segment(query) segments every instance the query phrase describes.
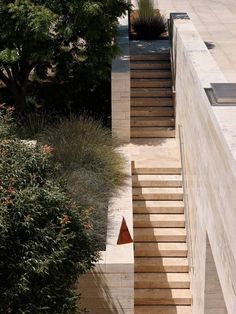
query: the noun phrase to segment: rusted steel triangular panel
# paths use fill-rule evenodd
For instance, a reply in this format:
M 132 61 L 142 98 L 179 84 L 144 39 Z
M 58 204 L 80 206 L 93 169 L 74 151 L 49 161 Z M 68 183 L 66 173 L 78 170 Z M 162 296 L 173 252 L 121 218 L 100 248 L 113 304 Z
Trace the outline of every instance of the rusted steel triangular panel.
M 121 226 L 118 239 L 117 244 L 123 244 L 132 243 L 133 241 L 132 239 L 129 231 L 124 217 L 123 217 Z

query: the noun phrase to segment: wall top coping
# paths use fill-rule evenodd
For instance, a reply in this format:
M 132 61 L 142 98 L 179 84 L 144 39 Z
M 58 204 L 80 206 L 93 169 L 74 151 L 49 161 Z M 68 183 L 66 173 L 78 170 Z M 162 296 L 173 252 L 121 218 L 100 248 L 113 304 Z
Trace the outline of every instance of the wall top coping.
M 176 40 L 181 42 L 181 46 L 185 54 L 186 54 L 188 63 L 185 65 L 190 67 L 199 86 L 201 94 L 205 96 L 205 101 L 209 111 L 210 111 L 213 118 L 216 122 L 221 135 L 229 150 L 229 157 L 236 159 L 236 106 L 226 106 L 219 104 L 216 106 L 212 106 L 205 91 L 207 89 L 211 89 L 215 83 L 226 84 L 227 80 L 206 46 L 191 20 L 186 18 L 182 19 L 178 18 L 173 20 L 173 26 L 174 34 L 173 43 L 176 44 Z M 226 97 L 225 92 L 224 94 L 224 100 Z M 219 99 L 221 97 L 218 93 Z M 227 97 L 230 98 L 229 93 Z M 221 94 L 222 96 L 222 89 Z
M 129 42 L 129 35 L 128 16 L 128 11 L 125 15 L 118 19 L 118 32 L 116 40 L 118 45 L 120 49 L 120 53 L 112 62 L 112 74 L 117 73 L 127 73 L 127 75 L 129 75 L 130 67 L 130 63 Z

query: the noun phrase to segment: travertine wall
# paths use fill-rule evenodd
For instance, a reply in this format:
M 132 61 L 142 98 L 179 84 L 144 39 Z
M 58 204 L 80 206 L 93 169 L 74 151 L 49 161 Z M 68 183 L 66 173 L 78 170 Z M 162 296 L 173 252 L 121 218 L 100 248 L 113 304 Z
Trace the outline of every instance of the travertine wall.
M 182 125 L 184 146 L 184 170 L 186 181 L 186 188 L 189 205 L 192 240 L 194 273 L 192 285 L 193 299 L 193 314 L 199 314 L 208 313 L 204 311 L 205 289 L 206 240 L 208 238 L 228 313 L 236 314 L 236 180 L 236 163 L 232 151 L 233 145 L 229 143 L 226 136 L 230 131 L 230 126 L 236 125 L 232 120 L 222 126 L 221 119 L 228 108 L 213 108 L 210 104 L 203 88 L 210 87 L 210 83 L 219 82 L 225 82 L 225 78 L 212 58 L 210 54 L 190 20 L 175 19 L 174 24 L 174 55 L 176 55 L 176 105 L 177 125 Z
M 204 306 L 206 314 L 227 314 L 227 312 L 222 291 L 217 272 L 212 252 L 208 238 L 207 237 L 206 244 L 206 267 L 205 274 L 206 272 L 205 281 L 205 302 Z
M 112 83 L 112 134 L 122 142 L 130 142 L 130 69 L 129 46 L 128 23 L 128 14 L 122 18 L 119 19 L 118 35 L 117 39 L 117 43 L 120 49 L 120 53 L 118 57 L 113 60 L 112 65 L 112 71 L 111 75 Z
M 130 156 L 124 153 L 126 160 L 125 171 L 127 178 L 125 186 L 112 200 L 108 209 L 107 238 L 106 251 L 101 252 L 101 259 L 92 272 L 81 277 L 78 286 L 78 290 L 81 294 L 81 298 L 79 308 L 85 308 L 92 314 L 134 314 L 134 262 L 133 243 L 117 245 L 120 228 L 123 217 L 124 217 L 131 236 L 133 239 L 133 224 L 132 201 L 132 191 L 131 168 Z

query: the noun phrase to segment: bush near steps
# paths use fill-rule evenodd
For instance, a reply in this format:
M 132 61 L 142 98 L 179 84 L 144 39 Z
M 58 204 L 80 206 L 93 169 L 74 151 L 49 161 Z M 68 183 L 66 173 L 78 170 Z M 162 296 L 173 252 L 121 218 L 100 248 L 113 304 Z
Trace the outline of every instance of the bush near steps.
M 4 139 L 3 132 L 0 131 L 0 257 L 0 313 L 28 314 L 55 313 L 78 313 L 76 306 L 77 297 L 73 288 L 79 274 L 89 270 L 96 259 L 96 254 L 92 243 L 90 225 L 87 219 L 88 213 L 85 209 L 74 204 L 67 196 L 62 183 L 56 180 L 58 168 L 52 160 L 51 148 L 47 146 L 33 146 L 16 139 Z

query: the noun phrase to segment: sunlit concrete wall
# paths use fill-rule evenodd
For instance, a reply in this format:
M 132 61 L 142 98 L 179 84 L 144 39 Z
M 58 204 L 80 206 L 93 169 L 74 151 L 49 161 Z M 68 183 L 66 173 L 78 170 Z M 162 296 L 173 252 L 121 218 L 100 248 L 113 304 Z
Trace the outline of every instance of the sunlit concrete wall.
M 134 260 L 133 243 L 130 243 L 117 245 L 118 238 L 123 217 L 124 217 L 131 236 L 133 239 L 133 224 L 132 201 L 132 191 L 131 164 L 129 156 L 124 153 L 124 158 L 126 159 L 125 170 L 127 177 L 125 185 L 110 202 L 108 210 L 107 235 L 106 251 L 101 252 L 101 258 L 94 269 L 89 273 L 82 276 L 79 281 L 78 286 L 78 292 L 82 294 L 78 306 L 80 309 L 86 308 L 90 314 L 134 314 Z
M 193 314 L 213 313 L 207 311 L 204 303 L 209 303 L 206 295 L 212 292 L 208 289 L 206 294 L 206 284 L 205 280 L 211 278 L 211 274 L 206 273 L 206 242 L 208 237 L 213 258 L 220 284 L 220 289 L 214 289 L 214 285 L 211 286 L 215 300 L 222 300 L 223 304 L 214 313 L 221 314 L 225 313 L 224 302 L 229 314 L 236 314 L 236 164 L 234 152 L 236 141 L 233 135 L 236 124 L 236 107 L 230 109 L 232 114 L 229 114 L 229 109 L 225 107 L 218 108 L 212 107 L 203 88 L 210 88 L 210 83 L 219 82 L 225 82 L 225 79 L 190 20 L 186 19 L 174 19 L 174 30 L 173 49 L 176 62 L 176 106 L 177 126 L 181 124 L 183 132 L 183 154 L 184 160 L 183 169 L 186 181 L 186 189 L 189 206 L 194 270 L 192 279 L 193 307 Z

